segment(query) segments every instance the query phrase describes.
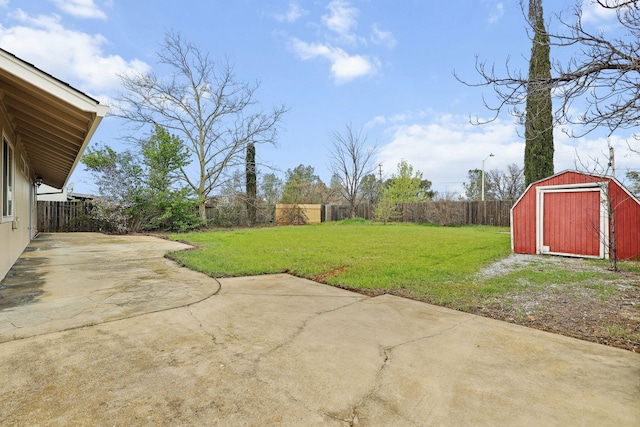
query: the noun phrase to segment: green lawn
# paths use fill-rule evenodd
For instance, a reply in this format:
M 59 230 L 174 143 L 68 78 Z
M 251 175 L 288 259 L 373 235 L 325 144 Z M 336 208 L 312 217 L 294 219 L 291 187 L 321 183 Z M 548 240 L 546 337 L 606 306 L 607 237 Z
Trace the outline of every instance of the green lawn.
M 442 304 L 468 302 L 478 293 L 495 292 L 495 283 L 486 288 L 474 278 L 475 273 L 485 266 L 508 255 L 510 251 L 510 238 L 507 228 L 478 226 L 452 227 L 439 227 L 431 225 L 355 223 L 347 221 L 304 226 L 212 231 L 174 235 L 169 237 L 199 246 L 197 250 L 173 253 L 169 256 L 184 265 L 215 277 L 222 277 L 287 272 L 302 277 L 351 288 L 401 291 L 411 296 Z
M 174 235 L 169 238 L 193 243 L 198 249 L 168 254 L 171 258 L 188 267 L 215 277 L 221 277 L 288 272 L 297 276 L 362 291 L 374 295 L 386 292 L 478 314 L 630 349 L 636 349 L 640 338 L 637 319 L 628 307 L 637 300 L 638 264 L 632 262 L 620 263 L 624 271 L 621 275 L 607 270 L 608 261 L 542 256 L 514 257 L 492 266 L 510 254 L 510 236 L 507 228 L 479 226 L 447 227 L 411 224 L 394 224 L 382 225 L 368 222 L 347 221 L 304 226 L 212 231 Z

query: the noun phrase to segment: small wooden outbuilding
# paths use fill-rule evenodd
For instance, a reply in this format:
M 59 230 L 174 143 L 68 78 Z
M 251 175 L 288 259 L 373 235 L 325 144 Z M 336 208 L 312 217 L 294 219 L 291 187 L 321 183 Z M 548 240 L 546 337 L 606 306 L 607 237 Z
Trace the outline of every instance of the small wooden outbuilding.
M 322 222 L 322 211 L 323 205 L 319 204 L 276 204 L 276 213 L 275 213 L 277 225 L 291 225 L 314 224 L 318 224 Z
M 619 181 L 612 177 L 567 170 L 531 184 L 516 202 L 511 210 L 511 231 L 512 251 L 516 253 L 531 254 L 551 254 L 569 256 L 601 258 L 610 258 L 610 242 L 615 242 L 617 258 L 621 260 L 640 259 L 640 201 L 629 192 Z

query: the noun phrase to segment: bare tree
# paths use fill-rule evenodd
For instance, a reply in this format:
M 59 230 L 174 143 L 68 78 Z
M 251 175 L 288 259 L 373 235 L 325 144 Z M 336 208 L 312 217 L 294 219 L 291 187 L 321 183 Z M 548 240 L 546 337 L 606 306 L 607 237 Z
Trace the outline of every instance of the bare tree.
M 628 190 L 637 197 L 640 197 L 640 172 L 636 171 L 627 171 L 625 174 L 626 179 L 626 183 Z
M 597 0 L 598 5 L 599 4 L 603 7 L 609 9 L 617 9 L 623 6 L 638 7 L 637 2 L 637 0 Z
M 266 204 L 267 214 L 265 218 L 267 222 L 275 220 L 275 208 L 277 203 L 280 198 L 282 192 L 283 182 L 275 173 L 268 173 L 261 176 L 260 183 L 260 197 Z
M 197 172 L 193 176 L 188 169 L 181 168 L 183 178 L 198 196 L 200 219 L 206 220 L 205 201 L 219 185 L 224 173 L 229 167 L 243 165 L 244 154 L 249 144 L 272 143 L 276 141 L 279 123 L 286 110 L 284 106 L 274 108 L 268 113 L 260 109 L 256 96 L 259 83 L 248 84 L 237 80 L 229 63 L 216 63 L 197 46 L 187 41 L 178 33 L 168 32 L 165 37 L 164 44 L 158 55 L 160 64 L 168 67 L 172 73 L 167 77 L 159 77 L 153 73 L 124 75 L 120 76 L 125 90 L 118 99 L 118 105 L 113 109 L 114 115 L 129 120 L 139 128 L 149 125 L 160 125 L 183 140 L 197 166 Z
M 516 200 L 522 195 L 525 189 L 525 181 L 523 168 L 514 163 L 508 165 L 506 171 L 496 169 L 492 170 L 487 173 L 487 179 L 490 196 L 491 199 L 498 200 Z
M 483 177 L 482 174 L 482 170 L 478 169 L 473 169 L 468 171 L 468 175 L 467 176 L 468 182 L 463 183 L 463 187 L 465 190 L 465 196 L 467 200 L 481 200 L 482 194 L 481 196 L 482 181 Z M 484 187 L 486 191 L 486 198 L 491 199 L 491 186 L 487 173 L 485 179 Z
M 333 132 L 332 143 L 330 150 L 330 167 L 333 174 L 339 177 L 340 183 L 339 188 L 341 195 L 350 205 L 350 218 L 356 217 L 356 209 L 365 196 L 360 190 L 364 177 L 372 172 L 374 168 L 372 164 L 373 156 L 376 150 L 376 146 L 366 147 L 367 137 L 362 134 L 362 130 L 357 131 L 353 129 L 352 124 L 347 124 L 344 133 Z
M 590 162 L 585 162 L 578 156 L 577 162 L 583 170 L 587 170 L 592 182 L 599 187 L 601 194 L 600 202 L 602 211 L 606 212 L 607 223 L 603 229 L 599 222 L 591 225 L 593 233 L 597 236 L 601 244 L 606 245 L 611 270 L 618 271 L 617 231 L 616 222 L 617 212 L 623 205 L 632 199 L 625 191 L 613 191 L 611 179 L 612 175 L 612 153 L 610 142 L 608 142 L 609 155 L 602 155 L 608 160 L 604 163 L 600 158 L 594 157 L 590 157 Z
M 495 114 L 489 121 L 496 119 L 501 112 L 506 111 L 522 119 L 524 113 L 521 108 L 527 98 L 527 88 L 533 83 L 538 89 L 549 88 L 554 96 L 554 125 L 569 124 L 581 126 L 579 131 L 566 131 L 572 136 L 581 136 L 598 128 L 606 128 L 611 133 L 618 129 L 636 128 L 640 118 L 640 86 L 638 82 L 640 71 L 640 1 L 597 0 L 600 6 L 615 10 L 619 28 L 618 37 L 609 37 L 601 30 L 593 31 L 583 25 L 583 2 L 578 2 L 571 17 L 567 19 L 561 15 L 556 15 L 561 30 L 548 34 L 551 46 L 559 51 L 566 51 L 572 54 L 566 62 L 553 61 L 551 77 L 539 77 L 534 80 L 520 71 L 511 69 L 507 58 L 505 75 L 499 75 L 494 66 L 487 66 L 486 62 L 476 58 L 476 69 L 482 80 L 478 83 L 470 83 L 457 78 L 467 85 L 491 87 L 497 96 L 497 103 L 492 105 L 485 101 L 485 106 Z M 585 103 L 578 108 L 572 108 L 577 100 Z M 571 111 L 580 111 L 574 116 Z

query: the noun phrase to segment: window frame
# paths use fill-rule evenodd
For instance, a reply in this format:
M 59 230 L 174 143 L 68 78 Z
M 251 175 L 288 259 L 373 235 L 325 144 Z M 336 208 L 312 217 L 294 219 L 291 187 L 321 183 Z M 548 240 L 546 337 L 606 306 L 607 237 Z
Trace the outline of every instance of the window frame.
M 0 176 L 1 186 L 0 190 L 1 198 L 2 222 L 6 222 L 13 221 L 15 214 L 15 192 L 16 188 L 15 169 L 15 149 L 7 137 L 3 133 L 2 138 L 2 151 L 0 154 L 1 161 L 0 166 Z

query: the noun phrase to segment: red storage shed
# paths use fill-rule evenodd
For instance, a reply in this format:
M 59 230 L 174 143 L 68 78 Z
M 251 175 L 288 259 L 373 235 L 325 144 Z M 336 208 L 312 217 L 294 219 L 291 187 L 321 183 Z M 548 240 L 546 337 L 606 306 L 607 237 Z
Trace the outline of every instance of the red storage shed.
M 615 235 L 617 258 L 623 260 L 640 259 L 640 201 L 635 197 L 618 181 L 614 177 L 582 173 L 577 171 L 565 171 L 531 184 L 514 205 L 511 211 L 511 229 L 512 251 L 517 253 L 532 254 L 549 254 L 584 257 L 609 258 L 609 243 Z

